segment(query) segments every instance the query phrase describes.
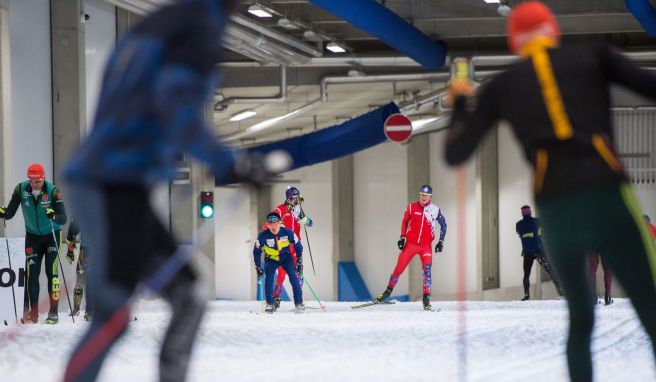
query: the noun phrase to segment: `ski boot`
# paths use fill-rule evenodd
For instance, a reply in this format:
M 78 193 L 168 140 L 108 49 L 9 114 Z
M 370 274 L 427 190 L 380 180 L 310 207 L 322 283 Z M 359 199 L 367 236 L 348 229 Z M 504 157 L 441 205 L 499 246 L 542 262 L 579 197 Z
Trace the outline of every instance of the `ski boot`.
M 384 301 L 385 299 L 389 298 L 391 294 L 393 289 L 389 287 L 387 287 L 385 291 L 376 298 L 376 300 L 374 300 L 374 303 L 380 303 Z
M 274 305 L 268 304 L 267 304 L 265 308 L 264 312 L 268 314 L 273 314 L 275 310 Z
M 274 305 L 273 303 L 274 310 L 276 310 L 280 307 L 281 299 L 280 297 L 276 297 L 274 300 Z
M 302 303 L 295 306 L 294 314 L 300 314 L 304 313 L 305 309 L 305 305 Z
M 432 309 L 432 307 L 430 303 L 430 295 L 428 294 L 424 294 L 422 299 L 423 307 L 425 311 L 431 311 Z
M 91 313 L 89 311 L 85 311 L 84 318 L 85 321 L 90 321 L 92 317 Z M 136 316 L 135 319 L 136 321 Z
M 74 305 L 73 308 L 73 310 L 70 315 L 73 316 L 78 316 L 80 312 L 80 310 L 79 305 Z
M 530 296 L 531 295 L 527 294 L 520 300 L 522 301 L 526 301 L 530 300 Z
M 604 302 L 606 306 L 611 304 L 615 301 L 612 298 L 610 294 L 605 294 L 604 298 Z
M 23 319 L 20 321 L 24 324 L 34 324 L 38 323 L 38 311 L 36 310 L 29 310 L 31 311 L 25 313 Z
M 46 321 L 47 324 L 57 324 L 58 322 L 58 313 L 56 312 L 52 312 L 52 311 L 48 313 L 48 315 Z

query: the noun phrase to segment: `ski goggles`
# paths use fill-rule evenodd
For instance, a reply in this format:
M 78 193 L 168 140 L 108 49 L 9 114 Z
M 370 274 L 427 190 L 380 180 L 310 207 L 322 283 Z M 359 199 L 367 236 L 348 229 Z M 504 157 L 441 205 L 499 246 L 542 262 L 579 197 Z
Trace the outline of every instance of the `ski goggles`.
M 272 214 L 267 216 L 267 222 L 269 223 L 273 223 L 281 221 L 279 216 L 275 214 Z

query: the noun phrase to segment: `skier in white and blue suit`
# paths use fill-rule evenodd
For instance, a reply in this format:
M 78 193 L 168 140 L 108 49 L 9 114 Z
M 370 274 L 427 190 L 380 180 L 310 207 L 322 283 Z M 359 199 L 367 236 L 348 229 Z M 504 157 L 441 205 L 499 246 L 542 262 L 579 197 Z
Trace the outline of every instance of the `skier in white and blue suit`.
M 273 306 L 274 299 L 273 294 L 273 286 L 275 279 L 274 275 L 277 268 L 281 266 L 287 273 L 292 286 L 296 313 L 303 313 L 304 307 L 301 287 L 299 277 L 303 273 L 302 256 L 303 247 L 294 232 L 287 228 L 281 226 L 280 215 L 274 212 L 270 212 L 267 216 L 268 229 L 261 232 L 258 236 L 253 249 L 253 254 L 255 266 L 258 277 L 266 276 L 265 283 L 265 293 L 267 305 L 265 309 L 265 313 L 273 313 L 275 309 Z M 292 244 L 296 252 L 297 260 L 295 269 L 292 253 L 290 251 Z M 261 266 L 261 255 L 263 251 L 265 255 L 264 270 Z

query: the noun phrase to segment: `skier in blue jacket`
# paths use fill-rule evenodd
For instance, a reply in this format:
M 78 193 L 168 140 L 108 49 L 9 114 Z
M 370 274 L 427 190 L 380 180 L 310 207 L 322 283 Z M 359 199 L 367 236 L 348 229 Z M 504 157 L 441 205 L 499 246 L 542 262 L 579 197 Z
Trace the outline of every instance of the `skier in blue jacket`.
M 539 219 L 532 217 L 532 211 L 530 206 L 525 205 L 521 207 L 522 219 L 516 223 L 516 231 L 520 238 L 522 245 L 523 267 L 524 272 L 523 283 L 525 295 L 522 299 L 522 301 L 530 300 L 530 296 L 529 292 L 530 284 L 529 278 L 534 261 L 537 260 L 540 265 L 550 277 L 554 283 L 559 294 L 562 295 L 560 285 L 553 272 L 551 266 L 543 248 L 542 239 L 542 228 L 540 224 Z
M 274 275 L 276 270 L 281 267 L 287 272 L 293 291 L 295 307 L 295 312 L 299 314 L 304 312 L 305 308 L 303 303 L 302 290 L 299 279 L 303 274 L 302 255 L 303 248 L 297 236 L 292 230 L 281 226 L 281 217 L 277 212 L 272 212 L 267 215 L 267 224 L 268 228 L 260 233 L 254 245 L 253 252 L 255 267 L 258 277 L 266 276 L 265 281 L 265 294 L 267 304 L 265 310 L 266 314 L 275 312 L 274 303 L 273 288 L 275 279 Z M 294 260 L 291 251 L 292 245 L 296 254 L 296 268 L 294 265 Z M 264 251 L 265 258 L 264 269 L 261 265 L 261 255 Z

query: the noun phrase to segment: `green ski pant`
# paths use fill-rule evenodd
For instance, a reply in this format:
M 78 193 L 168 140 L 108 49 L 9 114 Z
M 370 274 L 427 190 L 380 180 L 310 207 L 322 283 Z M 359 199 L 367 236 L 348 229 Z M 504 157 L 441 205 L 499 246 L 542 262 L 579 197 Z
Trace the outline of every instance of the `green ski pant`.
M 622 184 L 617 186 L 608 186 L 592 191 L 571 193 L 549 200 L 536 203 L 544 231 L 543 239 L 556 275 L 562 284 L 568 303 L 570 318 L 569 338 L 567 344 L 567 355 L 571 381 L 592 381 L 592 369 L 590 343 L 594 320 L 594 294 L 588 274 L 587 255 L 593 251 L 601 254 L 628 295 L 652 342 L 652 350 L 656 350 L 656 249 L 630 184 Z

